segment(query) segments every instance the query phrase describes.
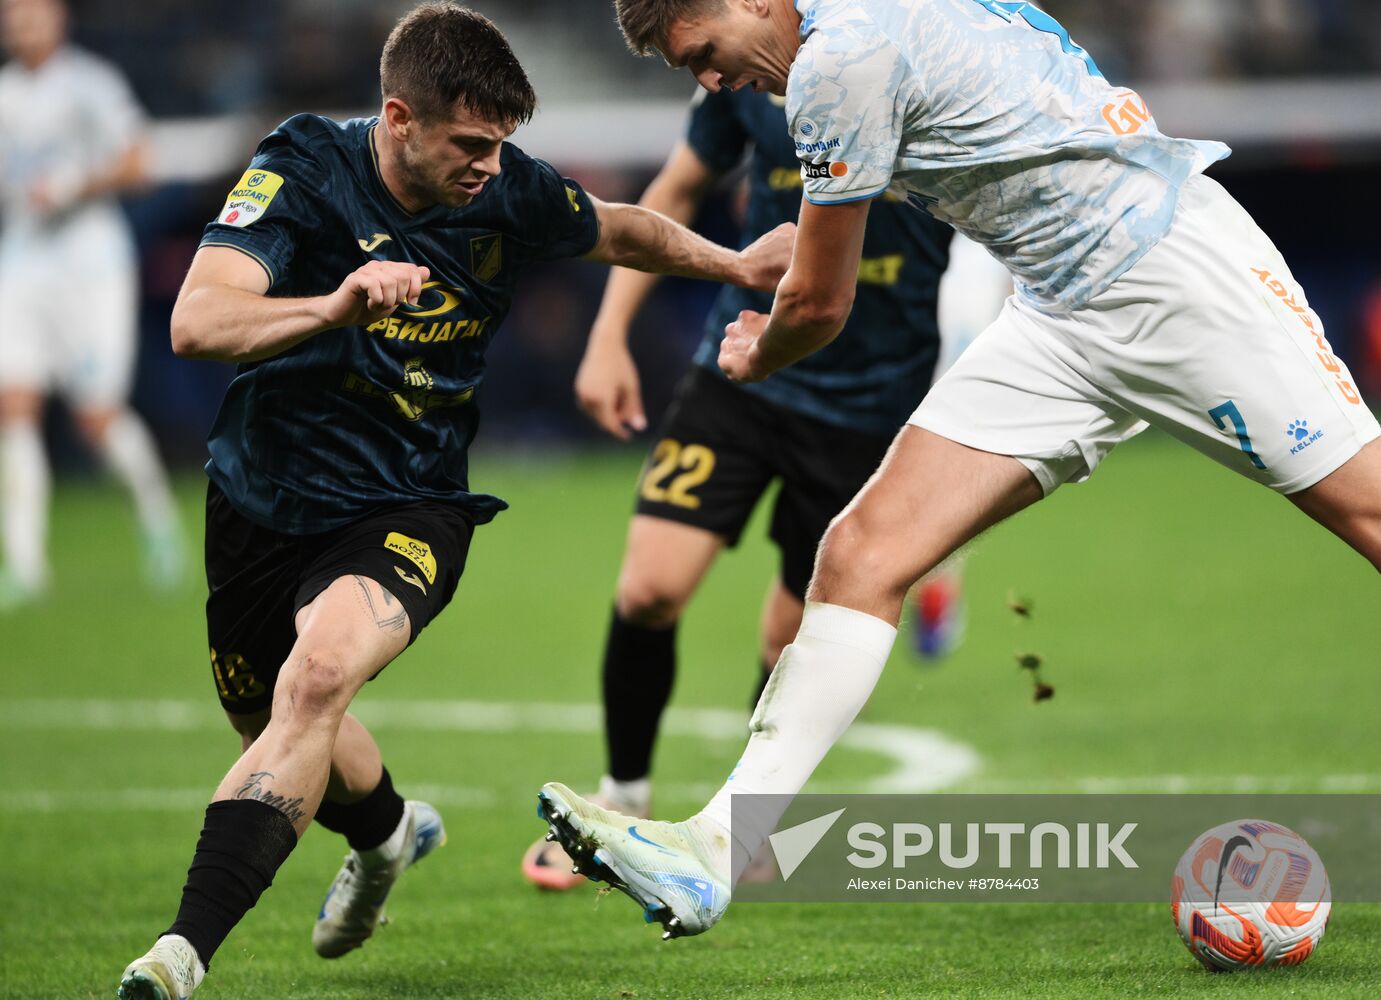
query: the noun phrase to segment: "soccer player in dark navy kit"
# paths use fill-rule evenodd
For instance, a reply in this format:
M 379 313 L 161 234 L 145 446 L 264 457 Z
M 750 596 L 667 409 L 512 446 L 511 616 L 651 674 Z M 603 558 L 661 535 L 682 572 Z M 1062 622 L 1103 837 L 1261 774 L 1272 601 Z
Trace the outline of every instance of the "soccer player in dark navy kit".
M 121 997 L 177 1000 L 196 989 L 215 950 L 267 886 L 312 819 L 345 835 L 352 849 L 323 906 L 312 940 L 320 955 L 335 957 L 363 944 L 379 921 L 385 896 L 401 872 L 445 837 L 436 810 L 397 794 L 371 735 L 346 710 L 356 691 L 402 651 L 451 599 L 475 528 L 504 508 L 503 500 L 470 490 L 465 455 L 478 421 L 474 395 L 484 375 L 484 352 L 510 306 L 519 274 L 531 261 L 575 257 L 772 289 L 788 263 L 793 232 L 787 226 L 743 252 L 724 249 L 643 208 L 605 204 L 504 140 L 535 110 L 535 94 L 500 32 L 484 17 L 448 3 L 419 6 L 398 23 L 383 50 L 381 117 L 342 123 L 310 115 L 294 116 L 266 138 L 201 243 L 173 313 L 172 340 L 178 355 L 240 362 L 211 434 L 206 545 L 211 669 L 219 697 L 245 748 L 212 797 L 174 923 L 123 975 Z
M 760 685 L 799 626 L 816 549 L 830 521 L 862 487 L 932 382 L 941 348 L 936 311 L 940 279 L 947 266 L 953 230 L 902 202 L 883 198 L 874 206 L 867 228 L 852 315 L 838 341 L 757 384 L 734 385 L 716 364 L 725 329 L 744 310 L 770 312 L 772 296 L 738 288 L 724 288 L 707 319 L 707 332 L 657 437 L 641 478 L 602 663 L 608 767 L 595 801 L 626 814 L 648 815 L 652 755 L 662 713 L 669 700 L 676 667 L 676 627 L 683 610 L 721 550 L 735 545 L 756 503 L 774 480 L 781 480 L 769 531 L 780 552 L 780 568 L 761 609 Z M 789 136 L 783 100 L 746 88 L 696 94 L 685 134 L 640 203 L 688 223 L 708 191 L 747 157 L 748 194 L 744 232 L 747 242 L 800 214 L 803 182 L 797 147 L 810 139 Z M 621 270 L 612 273 L 578 376 L 576 395 L 597 424 L 621 439 L 645 427 L 637 373 L 627 345 L 632 321 L 654 285 L 656 277 Z M 545 889 L 566 889 L 583 882 L 559 844 L 538 840 L 522 859 L 525 877 Z M 934 616 L 927 626 L 952 629 L 953 600 L 947 601 L 948 617 Z M 955 578 L 946 574 L 932 586 L 952 591 Z

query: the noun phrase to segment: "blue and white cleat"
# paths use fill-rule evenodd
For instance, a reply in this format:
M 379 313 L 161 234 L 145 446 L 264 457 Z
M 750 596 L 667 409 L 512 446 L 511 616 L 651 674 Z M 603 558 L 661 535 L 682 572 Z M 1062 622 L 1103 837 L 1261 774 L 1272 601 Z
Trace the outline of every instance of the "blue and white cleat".
M 407 800 L 402 822 L 406 827 L 401 851 L 395 858 L 371 864 L 356 851 L 349 852 L 323 903 L 312 936 L 314 950 L 325 959 L 339 957 L 362 945 L 380 924 L 386 922 L 384 907 L 391 889 L 403 872 L 446 842 L 446 834 L 440 814 L 427 802 Z
M 131 963 L 124 972 L 116 994 L 122 1000 L 186 1000 L 204 979 L 205 970 L 194 947 L 182 935 L 163 935 L 145 955 Z
M 575 869 L 593 881 L 602 882 L 625 893 L 643 908 L 645 921 L 662 923 L 664 940 L 703 933 L 720 920 L 732 897 L 727 875 L 730 850 L 727 832 L 694 819 L 680 824 L 645 820 L 606 810 L 576 795 L 561 783 L 547 783 L 539 793 L 539 816 L 550 824 L 549 839 L 557 840 L 573 861 Z

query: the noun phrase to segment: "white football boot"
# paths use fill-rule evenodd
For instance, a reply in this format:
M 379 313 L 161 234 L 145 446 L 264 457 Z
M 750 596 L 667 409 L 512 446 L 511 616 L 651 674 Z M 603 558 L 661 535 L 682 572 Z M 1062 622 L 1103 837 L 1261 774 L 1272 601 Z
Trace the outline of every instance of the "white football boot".
M 348 854 L 322 905 L 312 936 L 314 950 L 325 959 L 339 957 L 362 945 L 381 922 L 386 922 L 383 905 L 401 873 L 446 842 L 444 826 L 438 812 L 428 803 L 410 800 L 405 803 L 403 823 L 405 828 L 400 849 L 392 859 L 371 865 L 354 849 Z
M 158 940 L 148 953 L 131 963 L 124 971 L 117 993 L 120 1000 L 186 1000 L 204 979 L 205 970 L 195 949 L 186 938 L 179 935 L 165 935 Z
M 646 922 L 658 921 L 664 928 L 663 939 L 703 933 L 721 918 L 730 901 L 729 870 L 730 847 L 727 831 L 698 817 L 680 824 L 645 820 L 606 810 L 578 796 L 561 783 L 547 783 L 539 793 L 539 816 L 550 824 L 549 839 L 558 840 L 579 871 L 592 881 L 604 882 L 632 897 L 643 909 Z

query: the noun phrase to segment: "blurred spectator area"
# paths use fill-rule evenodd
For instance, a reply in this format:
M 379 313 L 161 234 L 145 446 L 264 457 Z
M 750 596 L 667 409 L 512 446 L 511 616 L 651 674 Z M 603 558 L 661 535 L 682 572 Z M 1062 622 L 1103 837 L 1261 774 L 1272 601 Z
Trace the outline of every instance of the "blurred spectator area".
M 158 115 L 196 115 L 267 109 L 279 112 L 307 107 L 358 107 L 372 103 L 376 92 L 375 67 L 380 46 L 396 16 L 411 5 L 405 0 L 287 0 L 243 6 L 207 0 L 72 0 L 81 39 L 115 59 L 128 71 L 151 110 Z M 1174 82 L 1252 78 L 1344 77 L 1381 72 L 1381 11 L 1376 0 L 1048 0 L 1042 3 L 1092 53 L 1110 79 L 1129 83 Z M 625 51 L 614 22 L 611 0 L 474 0 L 470 5 L 496 19 L 531 72 L 540 94 L 552 102 L 626 95 L 675 96 L 682 91 L 657 60 L 636 60 Z
M 1325 323 L 1336 350 L 1356 365 L 1375 402 L 1381 387 L 1381 250 L 1374 237 L 1381 219 L 1381 10 L 1374 0 L 1048 0 L 1040 5 L 1061 20 L 1113 81 L 1140 89 L 1167 133 L 1229 140 L 1236 155 L 1213 169 L 1282 248 Z M 202 441 L 230 372 L 229 366 L 178 361 L 167 350 L 168 311 L 205 222 L 213 216 L 262 135 L 288 113 L 306 110 L 345 116 L 377 109 L 377 57 L 392 22 L 412 4 L 401 0 L 285 0 L 246 7 L 199 0 L 72 0 L 78 40 L 121 65 L 154 117 L 157 185 L 129 203 L 144 261 L 143 348 L 135 399 L 172 452 L 191 462 L 204 454 Z M 473 0 L 508 34 L 543 102 L 536 119 L 514 138 L 530 152 L 550 160 L 606 200 L 634 200 L 678 136 L 692 84 L 687 75 L 626 52 L 614 22 L 611 0 Z M 490 376 L 481 397 L 488 443 L 595 436 L 571 401 L 570 383 L 603 282 L 602 269 L 575 261 L 534 271 L 491 353 Z M 652 415 L 664 404 L 697 339 L 713 288 L 669 280 L 646 309 L 635 337 Z M 718 240 L 734 240 L 736 214 L 731 183 L 708 206 L 703 224 Z

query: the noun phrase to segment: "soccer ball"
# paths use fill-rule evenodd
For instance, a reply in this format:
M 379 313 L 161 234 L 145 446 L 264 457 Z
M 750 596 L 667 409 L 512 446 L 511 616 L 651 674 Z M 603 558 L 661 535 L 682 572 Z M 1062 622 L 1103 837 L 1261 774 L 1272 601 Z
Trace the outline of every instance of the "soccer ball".
M 1195 840 L 1178 862 L 1172 881 L 1171 908 L 1177 931 L 1192 954 L 1213 971 L 1232 971 L 1302 963 L 1314 951 L 1323 935 L 1331 909 L 1331 892 L 1322 860 L 1300 835 L 1281 825 L 1263 820 L 1246 819 L 1215 826 Z

